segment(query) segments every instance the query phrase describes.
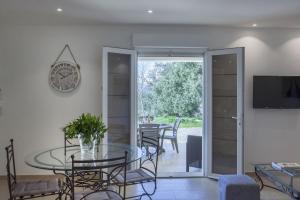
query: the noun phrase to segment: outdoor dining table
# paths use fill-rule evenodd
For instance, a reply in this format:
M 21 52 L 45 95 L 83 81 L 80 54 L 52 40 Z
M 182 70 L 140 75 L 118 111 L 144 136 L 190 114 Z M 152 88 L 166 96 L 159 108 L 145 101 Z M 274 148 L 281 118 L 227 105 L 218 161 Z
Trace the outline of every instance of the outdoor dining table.
M 93 159 L 96 160 L 107 159 L 111 159 L 123 156 L 126 150 L 128 154 L 127 160 L 129 164 L 141 158 L 143 154 L 142 149 L 136 146 L 123 144 L 113 143 L 107 144 L 99 144 L 98 147 L 99 151 L 95 151 L 93 155 L 84 153 L 81 153 L 80 147 L 79 145 L 69 146 L 66 149 L 66 153 L 65 155 L 64 147 L 60 147 L 44 149 L 31 153 L 25 157 L 25 163 L 30 166 L 34 168 L 42 169 L 47 170 L 51 170 L 55 173 L 61 171 L 59 172 L 72 171 L 72 163 L 71 156 L 74 155 L 75 160 L 89 160 Z M 94 163 L 99 165 L 103 163 L 101 163 Z M 108 164 L 107 162 L 104 164 Z

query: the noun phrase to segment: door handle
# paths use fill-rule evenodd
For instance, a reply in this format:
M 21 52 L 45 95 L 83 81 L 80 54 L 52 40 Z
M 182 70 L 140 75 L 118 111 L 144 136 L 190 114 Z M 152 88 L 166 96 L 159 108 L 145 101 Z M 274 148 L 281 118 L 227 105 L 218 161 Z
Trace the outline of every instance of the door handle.
M 242 124 L 241 121 L 239 117 L 236 117 L 232 116 L 231 118 L 236 120 L 239 126 L 243 125 Z

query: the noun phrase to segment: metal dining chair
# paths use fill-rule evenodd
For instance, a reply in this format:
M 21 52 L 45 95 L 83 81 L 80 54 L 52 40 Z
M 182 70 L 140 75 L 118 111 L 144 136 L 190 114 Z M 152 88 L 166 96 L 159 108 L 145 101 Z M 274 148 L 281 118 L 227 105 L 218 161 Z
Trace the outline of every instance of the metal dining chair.
M 55 195 L 59 196 L 55 199 L 61 199 L 62 195 L 60 180 L 59 179 L 49 180 L 27 181 L 18 181 L 17 179 L 15 163 L 14 148 L 14 146 L 13 139 L 10 140 L 10 145 L 5 148 L 6 150 L 7 162 L 6 166 L 7 170 L 7 175 L 9 194 L 9 200 L 28 199 L 33 199 L 33 198 L 49 196 Z
M 181 123 L 182 119 L 178 117 L 175 121 L 173 127 L 170 129 L 165 129 L 163 135 L 165 136 L 162 139 L 162 140 L 161 148 L 163 148 L 163 141 L 166 140 L 170 140 L 172 145 L 173 151 L 176 147 L 176 152 L 179 153 L 178 143 L 177 138 L 178 130 Z M 171 132 L 171 134 L 168 134 L 168 132 Z
M 100 175 L 98 170 L 86 170 L 86 171 L 76 175 L 76 187 L 83 187 L 83 188 L 90 184 L 90 182 L 94 182 L 98 180 Z M 65 132 L 64 135 L 64 155 L 67 156 L 67 149 L 71 147 L 79 147 L 80 145 L 77 139 L 70 139 L 66 137 Z M 70 171 L 67 171 L 66 169 L 65 174 L 70 175 Z M 97 152 L 99 152 L 99 148 L 97 145 Z M 89 177 L 87 182 L 86 176 L 87 177 Z M 92 176 L 93 178 L 93 179 L 91 178 Z
M 71 139 L 67 138 L 65 132 L 64 134 L 64 153 L 65 157 L 67 153 L 67 148 L 69 147 L 80 146 L 78 140 L 76 139 Z
M 67 153 L 67 148 L 70 147 L 80 146 L 79 142 L 77 138 L 71 139 L 67 138 L 65 132 L 64 134 L 64 153 L 65 157 Z M 96 148 L 97 146 L 96 150 L 97 148 L 97 152 L 99 152 L 99 148 L 97 144 Z
M 154 136 L 148 134 L 148 135 L 143 132 L 142 131 L 141 147 L 143 151 L 145 156 L 141 157 L 139 161 L 139 169 L 129 170 L 125 172 L 127 173 L 121 172 L 118 176 L 117 175 L 113 181 L 119 186 L 123 183 L 127 177 L 126 184 L 128 186 L 139 184 L 141 185 L 144 192 L 144 193 L 137 195 L 126 197 L 128 199 L 136 198 L 139 197 L 140 199 L 144 196 L 148 196 L 151 200 L 151 195 L 152 195 L 156 192 L 157 186 L 157 172 L 158 166 L 159 144 L 159 135 Z M 154 188 L 152 192 L 147 191 L 147 190 L 144 186 L 145 183 L 150 183 L 150 182 L 154 183 Z
M 117 192 L 112 183 L 112 180 L 122 172 L 127 171 L 127 152 L 124 152 L 124 155 L 116 158 L 107 159 L 99 160 L 75 160 L 74 155 L 71 156 L 72 162 L 72 171 L 71 176 L 66 180 L 68 180 L 66 184 L 69 185 L 71 194 L 69 194 L 71 200 L 96 200 L 94 199 L 101 200 L 124 200 L 126 196 L 126 173 L 123 180 L 120 184 L 124 188 L 121 196 L 121 191 Z M 102 174 L 99 180 L 93 184 L 87 189 L 82 192 L 75 192 L 76 182 L 75 180 L 77 175 L 87 170 L 98 171 Z

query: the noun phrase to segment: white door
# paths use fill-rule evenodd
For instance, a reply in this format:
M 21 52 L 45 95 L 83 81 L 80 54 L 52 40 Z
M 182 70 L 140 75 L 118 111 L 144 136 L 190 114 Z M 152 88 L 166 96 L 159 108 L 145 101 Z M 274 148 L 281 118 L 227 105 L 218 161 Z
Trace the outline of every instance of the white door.
M 205 167 L 206 175 L 215 178 L 223 174 L 244 174 L 243 132 L 244 82 L 244 48 L 233 48 L 231 49 L 215 50 L 206 52 L 205 59 L 205 98 L 205 102 L 204 106 L 205 112 L 205 117 L 204 130 L 206 145 L 206 160 Z
M 136 97 L 135 93 L 136 91 L 136 51 L 132 50 L 116 48 L 105 47 L 103 48 L 102 79 L 102 114 L 103 120 L 108 127 L 108 132 L 104 138 L 104 142 L 122 143 L 136 145 L 136 114 L 135 116 L 136 108 Z

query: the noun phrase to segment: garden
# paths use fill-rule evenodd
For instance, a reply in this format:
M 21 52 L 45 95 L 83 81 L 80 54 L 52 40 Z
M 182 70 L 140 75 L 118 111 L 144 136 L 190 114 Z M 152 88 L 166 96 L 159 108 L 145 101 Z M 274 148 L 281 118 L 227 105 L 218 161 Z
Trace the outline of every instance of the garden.
M 173 124 L 177 116 L 182 118 L 181 128 L 185 128 L 202 127 L 202 70 L 203 63 L 194 61 L 175 61 L 161 60 L 157 61 L 153 60 L 139 60 L 138 69 L 138 112 L 139 118 L 150 118 L 152 122 L 156 123 Z

